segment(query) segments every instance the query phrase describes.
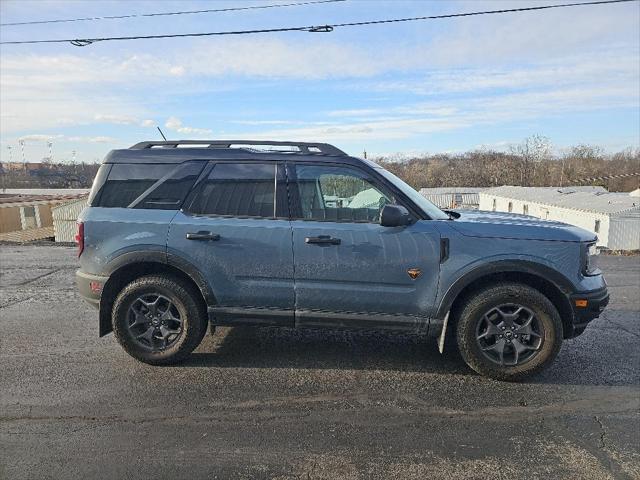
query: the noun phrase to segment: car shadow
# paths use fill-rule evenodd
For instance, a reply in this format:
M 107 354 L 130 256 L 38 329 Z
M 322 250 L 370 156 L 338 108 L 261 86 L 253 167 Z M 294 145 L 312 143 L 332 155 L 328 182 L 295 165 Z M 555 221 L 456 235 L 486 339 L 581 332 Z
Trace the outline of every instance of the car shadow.
M 375 370 L 405 372 L 465 375 L 482 377 L 466 365 L 455 348 L 449 348 L 441 355 L 437 348 L 437 339 L 424 334 L 375 331 L 254 327 L 225 327 L 217 329 L 215 335 L 206 337 L 197 351 L 178 367 L 255 368 Z M 628 357 L 629 352 L 626 348 L 614 356 L 605 356 L 600 353 L 606 351 L 611 352 L 610 339 L 601 335 L 598 326 L 594 325 L 578 338 L 566 341 L 558 357 L 548 369 L 519 384 L 535 384 L 589 386 L 638 386 L 638 375 Z
M 378 370 L 475 375 L 466 365 L 457 352 L 447 352 L 442 356 L 437 349 L 437 340 L 424 334 L 374 331 L 253 327 L 235 327 L 231 328 L 218 328 L 214 336 L 207 336 L 199 348 L 181 366 L 231 368 L 265 368 Z

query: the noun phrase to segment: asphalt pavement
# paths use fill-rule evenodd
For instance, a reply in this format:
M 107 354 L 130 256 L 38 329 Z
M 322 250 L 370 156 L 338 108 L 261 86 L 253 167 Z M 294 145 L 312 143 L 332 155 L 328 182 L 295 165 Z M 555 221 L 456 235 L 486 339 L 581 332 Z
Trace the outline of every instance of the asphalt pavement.
M 74 247 L 1 245 L 0 252 L 0 479 L 178 478 L 285 479 L 528 479 L 569 478 L 573 479 L 640 478 L 640 257 L 601 256 L 600 261 L 610 286 L 611 302 L 605 313 L 578 338 L 566 341 L 553 367 L 524 384 L 499 382 L 475 374 L 455 354 L 439 355 L 433 339 L 421 335 L 319 330 L 224 328 L 207 337 L 187 363 L 172 367 L 150 367 L 131 359 L 112 337 L 97 338 L 97 312 L 77 296 L 74 285 L 75 253 Z

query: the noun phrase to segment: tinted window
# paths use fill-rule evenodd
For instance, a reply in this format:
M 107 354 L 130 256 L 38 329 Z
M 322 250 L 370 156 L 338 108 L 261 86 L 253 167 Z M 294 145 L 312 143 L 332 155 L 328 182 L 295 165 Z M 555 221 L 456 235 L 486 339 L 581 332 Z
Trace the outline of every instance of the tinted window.
M 356 170 L 343 167 L 303 165 L 296 165 L 296 187 L 299 206 L 298 211 L 294 213 L 294 217 L 310 220 L 331 221 L 377 222 L 382 208 L 387 204 L 394 203 L 392 196 L 385 192 L 362 173 Z
M 88 205 L 93 206 L 97 206 L 96 201 L 99 197 L 98 193 L 101 191 L 107 179 L 112 165 L 110 164 L 102 164 L 99 168 L 93 182 L 91 191 L 88 200 Z
M 221 163 L 215 165 L 205 181 L 200 184 L 198 191 L 189 209 L 193 214 L 220 215 L 243 217 L 262 217 L 271 218 L 276 216 L 275 207 L 275 182 L 277 165 L 271 164 L 241 163 L 243 164 Z
M 99 207 L 127 207 L 143 193 L 153 185 L 160 179 L 176 168 L 176 165 L 168 164 L 159 165 L 155 164 L 113 164 L 107 180 L 103 186 L 98 199 L 96 198 Z
M 188 162 L 181 165 L 166 177 L 161 179 L 138 199 L 131 206 L 135 208 L 152 209 L 178 209 L 204 167 L 205 162 Z

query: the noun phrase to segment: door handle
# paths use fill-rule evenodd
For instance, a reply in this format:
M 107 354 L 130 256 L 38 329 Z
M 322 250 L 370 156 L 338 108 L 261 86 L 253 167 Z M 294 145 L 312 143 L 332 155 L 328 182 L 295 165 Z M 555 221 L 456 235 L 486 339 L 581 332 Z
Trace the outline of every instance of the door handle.
M 337 245 L 341 244 L 341 239 L 332 237 L 327 235 L 321 235 L 317 237 L 305 237 L 305 243 L 310 244 L 320 244 L 333 245 Z
M 220 240 L 220 235 L 216 234 L 206 231 L 200 231 L 196 232 L 190 232 L 186 234 L 186 239 L 191 240 L 215 241 Z

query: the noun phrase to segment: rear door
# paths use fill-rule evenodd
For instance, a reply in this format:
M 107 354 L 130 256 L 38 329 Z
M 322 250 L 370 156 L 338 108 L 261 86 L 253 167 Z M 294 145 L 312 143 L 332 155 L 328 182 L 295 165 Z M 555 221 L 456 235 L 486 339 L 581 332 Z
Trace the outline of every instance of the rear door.
M 409 328 L 414 329 L 426 326 L 438 285 L 440 250 L 440 235 L 431 223 L 421 221 L 405 227 L 382 227 L 379 223 L 380 212 L 385 204 L 400 202 L 380 178 L 363 169 L 339 164 L 312 164 L 302 163 L 288 165 L 295 265 L 296 323 L 300 325 Z
M 186 202 L 184 207 L 172 221 L 168 237 L 168 252 L 182 257 L 198 268 L 209 284 L 216 298 L 216 305 L 210 308 L 217 322 L 222 324 L 247 323 L 292 325 L 294 310 L 293 257 L 283 165 L 272 162 L 213 162 Z

